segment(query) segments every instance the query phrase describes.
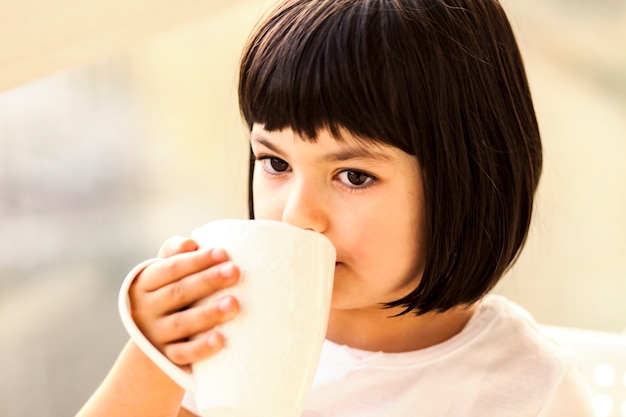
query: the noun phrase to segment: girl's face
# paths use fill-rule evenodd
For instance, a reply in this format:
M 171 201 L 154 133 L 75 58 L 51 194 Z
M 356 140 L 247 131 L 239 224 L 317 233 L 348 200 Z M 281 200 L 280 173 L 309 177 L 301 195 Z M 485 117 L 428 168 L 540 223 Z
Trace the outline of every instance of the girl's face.
M 315 230 L 327 236 L 336 247 L 337 253 L 332 308 L 346 310 L 380 309 L 380 303 L 393 301 L 406 295 L 416 287 L 423 271 L 424 238 L 425 222 L 422 176 L 416 158 L 394 147 L 358 139 L 344 131 L 340 141 L 335 140 L 328 131 L 321 131 L 314 143 L 303 140 L 290 129 L 272 132 L 265 131 L 262 125 L 254 125 L 251 136 L 251 146 L 256 159 L 253 183 L 255 215 L 257 219 L 279 220 L 302 228 Z

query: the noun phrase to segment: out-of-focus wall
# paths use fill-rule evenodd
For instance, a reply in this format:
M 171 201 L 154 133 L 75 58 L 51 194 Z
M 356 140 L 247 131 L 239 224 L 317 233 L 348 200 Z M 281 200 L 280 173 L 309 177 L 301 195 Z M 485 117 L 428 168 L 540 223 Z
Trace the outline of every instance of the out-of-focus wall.
M 541 322 L 621 332 L 626 330 L 626 5 L 623 1 L 507 0 L 506 5 L 523 51 L 544 144 L 544 166 L 532 231 L 525 250 L 516 266 L 497 289 L 527 307 Z
M 246 37 L 262 11 L 262 2 L 240 0 L 237 6 L 225 6 L 209 18 L 154 37 L 123 52 L 83 68 L 76 68 L 0 93 L 0 336 L 0 416 L 49 417 L 75 414 L 104 377 L 127 338 L 117 314 L 117 291 L 126 272 L 141 260 L 154 256 L 162 242 L 171 235 L 188 235 L 194 227 L 216 218 L 229 217 L 241 218 L 247 215 L 246 183 L 248 159 L 247 135 L 239 116 L 236 97 L 237 62 Z
M 237 63 L 243 42 L 267 2 L 242 0 L 235 6 L 225 6 L 212 17 L 161 35 L 88 67 L 76 68 L 0 94 L 0 335 L 0 415 L 45 416 L 73 415 L 106 373 L 126 339 L 116 312 L 117 290 L 125 273 L 136 263 L 155 254 L 162 241 L 172 235 L 187 235 L 195 226 L 218 217 L 246 217 L 247 134 L 239 118 L 236 99 Z M 522 46 L 544 139 L 545 165 L 531 237 L 521 259 L 497 289 L 529 309 L 540 322 L 616 331 L 626 328 L 626 163 L 626 5 L 617 1 L 588 1 L 506 0 L 506 6 Z

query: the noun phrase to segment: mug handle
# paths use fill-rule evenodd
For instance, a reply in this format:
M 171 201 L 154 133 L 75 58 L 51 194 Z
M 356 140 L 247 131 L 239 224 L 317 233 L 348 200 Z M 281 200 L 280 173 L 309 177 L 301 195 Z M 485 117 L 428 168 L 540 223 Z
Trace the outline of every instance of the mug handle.
M 142 262 L 131 270 L 123 281 L 119 294 L 118 303 L 119 312 L 123 325 L 136 345 L 163 371 L 175 382 L 187 391 L 196 392 L 196 386 L 195 381 L 191 374 L 187 373 L 172 362 L 155 347 L 150 342 L 142 333 L 135 323 L 130 312 L 130 300 L 128 294 L 130 286 L 136 277 L 148 266 L 161 260 L 160 258 L 153 258 Z

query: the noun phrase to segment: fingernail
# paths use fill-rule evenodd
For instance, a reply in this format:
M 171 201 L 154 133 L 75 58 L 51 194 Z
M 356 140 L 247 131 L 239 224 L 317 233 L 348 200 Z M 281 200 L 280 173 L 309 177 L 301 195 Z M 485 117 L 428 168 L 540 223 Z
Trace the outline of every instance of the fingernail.
M 233 308 L 233 301 L 231 297 L 227 297 L 223 299 L 218 303 L 218 307 L 221 312 L 226 313 L 230 312 Z
M 216 347 L 220 345 L 219 336 L 214 332 L 210 332 L 207 336 L 206 341 L 209 346 Z
M 230 278 L 234 277 L 235 272 L 235 268 L 233 264 L 229 262 L 222 266 L 221 266 L 220 270 L 220 274 L 224 277 L 226 278 Z
M 214 248 L 216 249 L 213 249 L 211 254 L 213 258 L 216 262 L 221 262 L 226 260 L 227 259 L 227 255 L 225 251 L 223 249 L 219 248 Z

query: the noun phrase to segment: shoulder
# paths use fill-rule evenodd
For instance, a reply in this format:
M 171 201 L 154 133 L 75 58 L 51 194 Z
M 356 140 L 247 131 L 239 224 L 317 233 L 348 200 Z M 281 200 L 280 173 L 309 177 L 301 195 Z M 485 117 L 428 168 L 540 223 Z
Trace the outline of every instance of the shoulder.
M 470 330 L 475 335 L 467 347 L 470 357 L 476 358 L 485 365 L 492 382 L 490 392 L 510 407 L 514 404 L 524 407 L 531 407 L 536 411 L 528 415 L 555 416 L 559 415 L 590 416 L 589 392 L 578 371 L 575 357 L 571 351 L 564 349 L 550 337 L 525 309 L 503 297 L 495 295 L 489 295 L 483 300 L 469 326 L 476 326 Z M 507 389 L 498 388 L 498 385 Z
M 481 301 L 474 316 L 468 325 L 477 327 L 469 330 L 474 333 L 477 340 L 486 343 L 498 342 L 501 351 L 544 358 L 557 364 L 565 366 L 572 360 L 572 355 L 560 347 L 553 339 L 549 338 L 532 316 L 524 308 L 502 296 L 490 294 Z
M 535 374 L 543 378 L 551 376 L 558 380 L 574 362 L 574 355 L 569 351 L 564 349 L 555 341 L 546 334 L 532 316 L 524 308 L 502 296 L 496 295 L 488 295 L 479 305 L 475 314 L 468 326 L 475 326 L 474 330 L 470 328 L 467 330 L 475 334 L 470 344 L 471 348 L 480 348 L 483 352 L 501 360 L 506 359 L 509 368 L 520 368 L 517 374 L 529 377 Z
M 576 367 L 572 364 L 568 368 L 557 385 L 555 387 L 542 409 L 538 417 L 559 417 L 563 416 L 574 417 L 594 417 L 595 415 L 590 398 L 591 394 Z

